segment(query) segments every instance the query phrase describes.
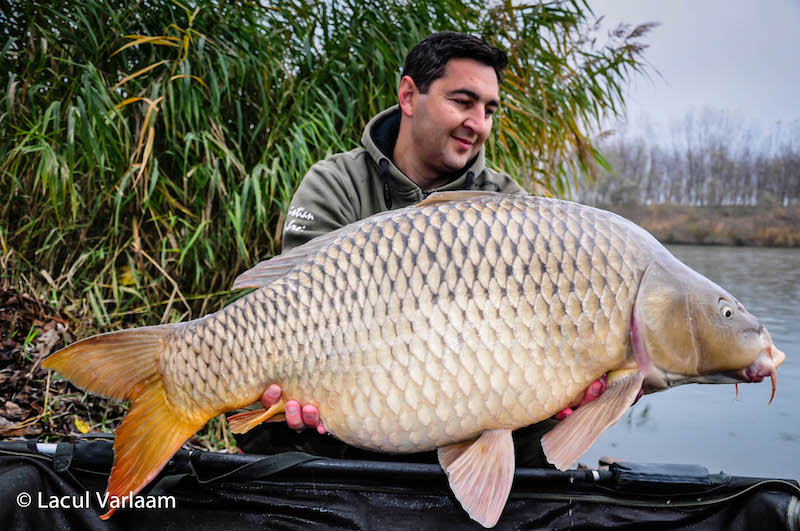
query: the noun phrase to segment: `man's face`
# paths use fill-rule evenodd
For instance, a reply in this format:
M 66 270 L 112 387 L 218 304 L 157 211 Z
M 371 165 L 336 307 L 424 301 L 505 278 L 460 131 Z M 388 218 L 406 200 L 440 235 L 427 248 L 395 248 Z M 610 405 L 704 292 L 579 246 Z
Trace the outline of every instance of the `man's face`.
M 448 173 L 464 167 L 478 152 L 490 133 L 494 116 L 499 104 L 499 87 L 495 72 L 492 67 L 471 59 L 457 58 L 448 61 L 443 76 L 432 83 L 427 93 L 419 95 L 412 122 L 412 140 L 421 165 L 436 173 Z

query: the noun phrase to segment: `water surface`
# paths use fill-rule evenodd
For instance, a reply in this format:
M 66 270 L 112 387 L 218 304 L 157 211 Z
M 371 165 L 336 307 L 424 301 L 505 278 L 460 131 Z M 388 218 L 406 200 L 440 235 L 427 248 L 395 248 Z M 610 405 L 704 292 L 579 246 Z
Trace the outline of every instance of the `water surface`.
M 768 378 L 760 384 L 740 384 L 739 401 L 735 400 L 734 385 L 702 385 L 692 384 L 643 397 L 616 425 L 604 434 L 579 462 L 596 466 L 598 458 L 607 455 L 633 461 L 657 463 L 691 463 L 704 465 L 713 473 L 721 470 L 736 475 L 800 479 L 800 413 L 795 409 L 800 403 L 800 250 L 702 246 L 669 246 L 669 250 L 679 259 L 732 293 L 770 332 L 777 347 L 788 357 L 778 370 L 778 384 L 774 403 L 767 407 L 772 388 Z

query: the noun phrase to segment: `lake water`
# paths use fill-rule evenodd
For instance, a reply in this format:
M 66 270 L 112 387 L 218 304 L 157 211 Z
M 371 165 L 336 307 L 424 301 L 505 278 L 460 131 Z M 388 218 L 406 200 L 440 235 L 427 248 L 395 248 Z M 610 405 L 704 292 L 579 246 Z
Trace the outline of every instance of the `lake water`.
M 692 384 L 645 396 L 614 426 L 603 435 L 579 462 L 596 467 L 598 458 L 607 455 L 631 461 L 657 463 L 689 463 L 705 465 L 712 473 L 723 471 L 734 475 L 800 479 L 800 412 L 794 408 L 800 406 L 800 250 L 675 245 L 668 248 L 677 258 L 729 291 L 768 329 L 776 346 L 786 354 L 786 361 L 778 368 L 777 389 L 773 405 L 767 406 L 771 392 L 769 377 L 762 383 L 740 384 L 739 401 L 735 400 L 734 385 L 704 385 Z

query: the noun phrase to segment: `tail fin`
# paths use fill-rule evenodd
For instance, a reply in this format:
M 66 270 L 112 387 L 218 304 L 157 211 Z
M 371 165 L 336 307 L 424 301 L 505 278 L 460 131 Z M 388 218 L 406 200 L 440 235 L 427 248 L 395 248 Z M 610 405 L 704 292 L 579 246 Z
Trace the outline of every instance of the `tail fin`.
M 105 520 L 119 507 L 125 496 L 129 500 L 154 478 L 183 443 L 204 425 L 207 420 L 200 420 L 201 414 L 193 415 L 192 419 L 178 416 L 168 404 L 158 368 L 158 360 L 166 344 L 167 334 L 175 325 L 163 325 L 126 330 L 93 336 L 73 344 L 47 358 L 41 367 L 55 370 L 81 388 L 89 392 L 120 400 L 130 400 L 130 408 L 122 423 L 115 432 L 114 461 L 107 489 L 109 503 L 108 512 L 100 517 Z

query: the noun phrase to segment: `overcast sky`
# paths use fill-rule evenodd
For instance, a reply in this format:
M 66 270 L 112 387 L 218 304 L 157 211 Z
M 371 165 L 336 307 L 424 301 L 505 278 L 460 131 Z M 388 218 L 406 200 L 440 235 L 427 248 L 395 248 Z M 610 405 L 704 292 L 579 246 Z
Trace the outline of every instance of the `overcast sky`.
M 667 124 L 691 111 L 710 107 L 727 110 L 771 129 L 778 120 L 787 125 L 800 123 L 800 0 L 588 0 L 596 15 L 605 15 L 607 26 L 614 27 L 620 22 L 636 24 L 651 21 L 661 23 L 646 38 L 650 45 L 644 58 L 662 75 L 653 74 L 649 79 L 641 77 L 628 87 L 628 114 L 632 127 L 641 124 L 645 115 L 655 124 Z

